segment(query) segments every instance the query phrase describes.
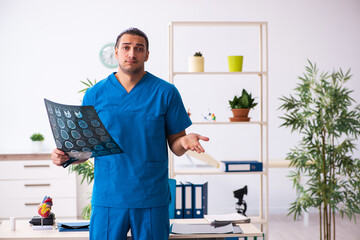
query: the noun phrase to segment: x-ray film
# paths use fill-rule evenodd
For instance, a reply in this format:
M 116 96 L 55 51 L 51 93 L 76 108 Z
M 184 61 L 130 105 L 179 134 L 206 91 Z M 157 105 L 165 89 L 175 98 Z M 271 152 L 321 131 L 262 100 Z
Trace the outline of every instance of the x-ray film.
M 103 125 L 93 106 L 76 106 L 60 104 L 44 99 L 50 124 L 57 148 L 68 154 L 69 160 L 63 164 L 63 168 L 78 160 L 83 160 L 88 158 L 123 153 L 123 151 L 113 139 Z

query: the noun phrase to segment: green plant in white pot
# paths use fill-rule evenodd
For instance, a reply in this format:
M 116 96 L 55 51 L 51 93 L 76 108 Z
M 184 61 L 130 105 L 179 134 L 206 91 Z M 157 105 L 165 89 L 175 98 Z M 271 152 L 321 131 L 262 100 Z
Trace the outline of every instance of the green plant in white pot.
M 31 135 L 30 138 L 32 142 L 32 148 L 34 153 L 39 153 L 43 152 L 43 142 L 45 138 L 44 137 L 41 133 L 35 133 Z
M 280 108 L 286 114 L 280 118 L 284 121 L 281 126 L 290 128 L 292 132 L 298 132 L 302 137 L 301 142 L 287 154 L 287 159 L 291 161 L 290 165 L 296 169 L 289 175 L 298 193 L 296 200 L 290 205 L 289 214 L 294 214 L 295 219 L 301 215 L 302 211 L 306 211 L 310 208 L 318 208 L 320 223 L 320 239 L 335 239 L 335 216 L 338 212 L 342 216 L 347 215 L 351 220 L 360 210 L 360 160 L 352 154 L 356 150 L 354 141 L 358 138 L 360 129 L 360 105 L 354 106 L 355 102 L 351 97 L 352 91 L 345 87 L 344 83 L 351 78 L 350 71 L 344 74 L 341 69 L 332 73 L 319 73 L 317 66 L 309 61 L 309 65 L 296 88 L 294 94 L 280 99 L 283 103 Z

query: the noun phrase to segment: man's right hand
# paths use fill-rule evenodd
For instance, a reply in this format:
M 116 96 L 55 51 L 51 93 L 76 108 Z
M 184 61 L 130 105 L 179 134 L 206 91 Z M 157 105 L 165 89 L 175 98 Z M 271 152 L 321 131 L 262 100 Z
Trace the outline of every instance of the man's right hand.
M 51 154 L 51 159 L 54 164 L 58 166 L 62 166 L 62 164 L 69 160 L 69 159 L 68 155 L 64 152 L 56 148 L 56 149 L 53 150 Z

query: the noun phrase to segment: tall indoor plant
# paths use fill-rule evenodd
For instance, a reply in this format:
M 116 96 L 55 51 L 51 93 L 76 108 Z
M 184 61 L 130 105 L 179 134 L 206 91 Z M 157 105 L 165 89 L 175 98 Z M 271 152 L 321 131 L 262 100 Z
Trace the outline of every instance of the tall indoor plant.
M 87 184 L 89 185 L 93 182 L 94 178 L 94 166 L 93 159 L 92 159 L 80 164 L 70 165 L 69 171 L 75 172 L 81 176 L 82 176 L 81 184 L 86 180 Z M 86 86 L 85 87 L 85 88 L 77 92 L 80 93 L 84 93 L 88 90 L 87 89 L 91 87 L 97 83 L 96 78 L 93 82 L 87 78 L 87 81 L 79 81 Z M 91 213 L 91 203 L 88 203 L 82 210 L 82 217 L 85 219 L 90 219 Z M 90 197 L 91 199 L 92 192 L 92 188 L 89 193 L 90 195 L 89 199 Z
M 282 126 L 290 128 L 292 132 L 299 132 L 302 136 L 301 142 L 287 154 L 287 159 L 291 161 L 290 165 L 296 169 L 289 174 L 298 193 L 297 199 L 290 205 L 289 214 L 294 214 L 294 218 L 300 217 L 302 210 L 306 211 L 311 207 L 317 208 L 319 212 L 320 226 L 320 239 L 335 239 L 335 214 L 339 212 L 342 217 L 346 214 L 351 220 L 360 210 L 360 160 L 352 155 L 356 145 L 354 141 L 358 138 L 360 127 L 360 105 L 354 106 L 355 102 L 350 96 L 353 91 L 346 88 L 343 84 L 351 78 L 350 70 L 344 74 L 341 69 L 332 73 L 319 73 L 317 66 L 309 61 L 309 65 L 300 80 L 301 81 L 295 89 L 294 95 L 280 98 L 283 104 L 279 108 L 285 111 Z

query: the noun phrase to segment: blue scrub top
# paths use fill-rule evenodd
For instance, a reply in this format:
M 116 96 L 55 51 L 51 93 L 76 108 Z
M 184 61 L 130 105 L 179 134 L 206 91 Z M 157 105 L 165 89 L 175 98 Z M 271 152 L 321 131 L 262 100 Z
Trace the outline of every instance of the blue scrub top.
M 179 93 L 175 86 L 147 72 L 128 94 L 116 78 L 114 73 L 87 90 L 83 100 L 83 105 L 93 105 L 101 120 L 112 137 L 124 151 L 125 153 L 95 158 L 94 182 L 92 200 L 92 205 L 127 208 L 146 208 L 167 205 L 170 201 L 170 190 L 168 184 L 168 168 L 167 135 L 177 134 L 192 124 L 185 109 Z

